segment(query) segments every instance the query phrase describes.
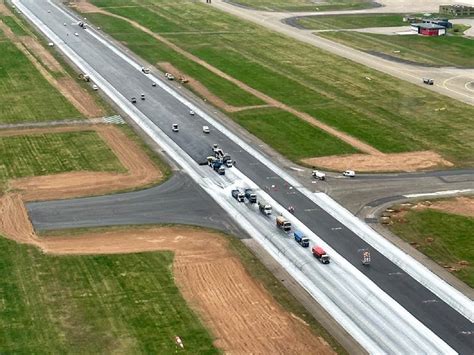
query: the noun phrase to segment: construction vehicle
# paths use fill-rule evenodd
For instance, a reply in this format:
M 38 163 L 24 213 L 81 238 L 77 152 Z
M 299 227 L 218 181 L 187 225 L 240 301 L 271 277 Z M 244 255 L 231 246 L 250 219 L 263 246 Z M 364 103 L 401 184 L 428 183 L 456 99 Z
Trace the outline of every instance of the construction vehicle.
M 291 230 L 291 222 L 288 221 L 281 215 L 276 218 L 276 226 L 281 229 L 282 229 L 287 232 Z
M 317 179 L 320 180 L 324 181 L 326 178 L 326 177 L 325 173 L 315 170 L 312 171 L 312 176 Z
M 329 264 L 330 262 L 330 258 L 326 253 L 323 248 L 319 246 L 316 246 L 312 248 L 312 252 L 313 256 L 317 258 L 322 264 Z
M 244 193 L 242 193 L 239 189 L 235 189 L 231 191 L 232 197 L 233 197 L 239 202 L 244 202 L 245 197 Z
M 257 197 L 255 193 L 254 193 L 252 189 L 248 188 L 244 190 L 245 197 L 247 198 L 250 203 L 257 203 Z
M 85 82 L 89 82 L 90 80 L 90 79 L 89 75 L 81 73 L 80 73 L 78 77 L 80 80 L 84 80 Z
M 267 204 L 266 202 L 260 201 L 259 200 L 258 205 L 260 212 L 261 212 L 266 215 L 270 215 L 272 211 L 272 209 L 271 205 Z
M 309 247 L 309 239 L 306 237 L 304 235 L 301 231 L 295 231 L 294 233 L 294 237 L 295 241 L 299 243 L 302 247 Z
M 211 165 L 212 168 L 220 175 L 225 175 L 225 168 L 221 160 L 215 160 Z

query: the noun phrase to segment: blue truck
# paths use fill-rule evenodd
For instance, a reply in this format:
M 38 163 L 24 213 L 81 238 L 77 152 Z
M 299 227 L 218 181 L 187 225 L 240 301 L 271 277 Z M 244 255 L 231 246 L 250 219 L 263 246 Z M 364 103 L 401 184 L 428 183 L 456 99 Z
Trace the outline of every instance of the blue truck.
M 294 233 L 294 237 L 295 241 L 299 243 L 302 247 L 308 247 L 309 245 L 309 239 L 306 237 L 304 235 L 301 231 L 295 231 Z

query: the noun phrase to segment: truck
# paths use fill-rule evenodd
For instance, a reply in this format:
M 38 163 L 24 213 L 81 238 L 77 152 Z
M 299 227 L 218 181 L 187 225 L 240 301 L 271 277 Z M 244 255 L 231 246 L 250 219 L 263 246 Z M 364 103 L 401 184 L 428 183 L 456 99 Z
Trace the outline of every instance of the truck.
M 221 160 L 215 160 L 211 165 L 212 168 L 220 175 L 225 175 L 225 168 Z
M 244 193 L 242 193 L 239 189 L 235 189 L 231 191 L 232 197 L 236 199 L 239 202 L 244 202 L 245 197 Z
M 313 170 L 312 172 L 312 176 L 317 179 L 320 180 L 324 181 L 326 178 L 326 177 L 325 173 L 321 172 L 317 170 Z
M 329 264 L 330 262 L 330 258 L 321 246 L 316 246 L 312 248 L 312 252 L 313 256 L 317 258 L 322 264 Z
M 260 212 L 261 212 L 266 215 L 270 215 L 272 211 L 272 209 L 271 205 L 267 204 L 266 202 L 260 201 L 259 200 L 258 205 Z
M 301 231 L 295 231 L 294 233 L 294 237 L 295 241 L 299 243 L 302 247 L 309 247 L 309 239 L 306 237 L 304 235 Z
M 428 85 L 432 85 L 434 84 L 434 80 L 429 78 L 423 78 L 423 83 Z
M 288 221 L 282 216 L 278 216 L 276 219 L 276 224 L 278 228 L 282 229 L 287 232 L 291 230 L 291 223 Z
M 248 188 L 244 190 L 245 196 L 249 201 L 251 203 L 257 203 L 257 197 L 255 193 L 254 193 L 252 189 Z

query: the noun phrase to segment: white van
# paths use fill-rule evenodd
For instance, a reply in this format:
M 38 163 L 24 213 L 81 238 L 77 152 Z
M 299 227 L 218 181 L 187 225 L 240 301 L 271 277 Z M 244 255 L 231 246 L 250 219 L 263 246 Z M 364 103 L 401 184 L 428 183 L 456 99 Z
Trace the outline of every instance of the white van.
M 355 172 L 351 170 L 347 170 L 343 172 L 343 176 L 350 177 L 355 177 Z

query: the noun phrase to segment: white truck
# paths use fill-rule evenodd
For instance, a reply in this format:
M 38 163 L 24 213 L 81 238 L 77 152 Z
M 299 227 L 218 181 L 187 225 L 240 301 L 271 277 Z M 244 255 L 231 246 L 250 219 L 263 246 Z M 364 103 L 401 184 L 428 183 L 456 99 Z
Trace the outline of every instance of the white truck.
M 317 170 L 313 170 L 312 173 L 312 177 L 313 177 L 319 180 L 325 180 L 326 178 L 326 174 Z

